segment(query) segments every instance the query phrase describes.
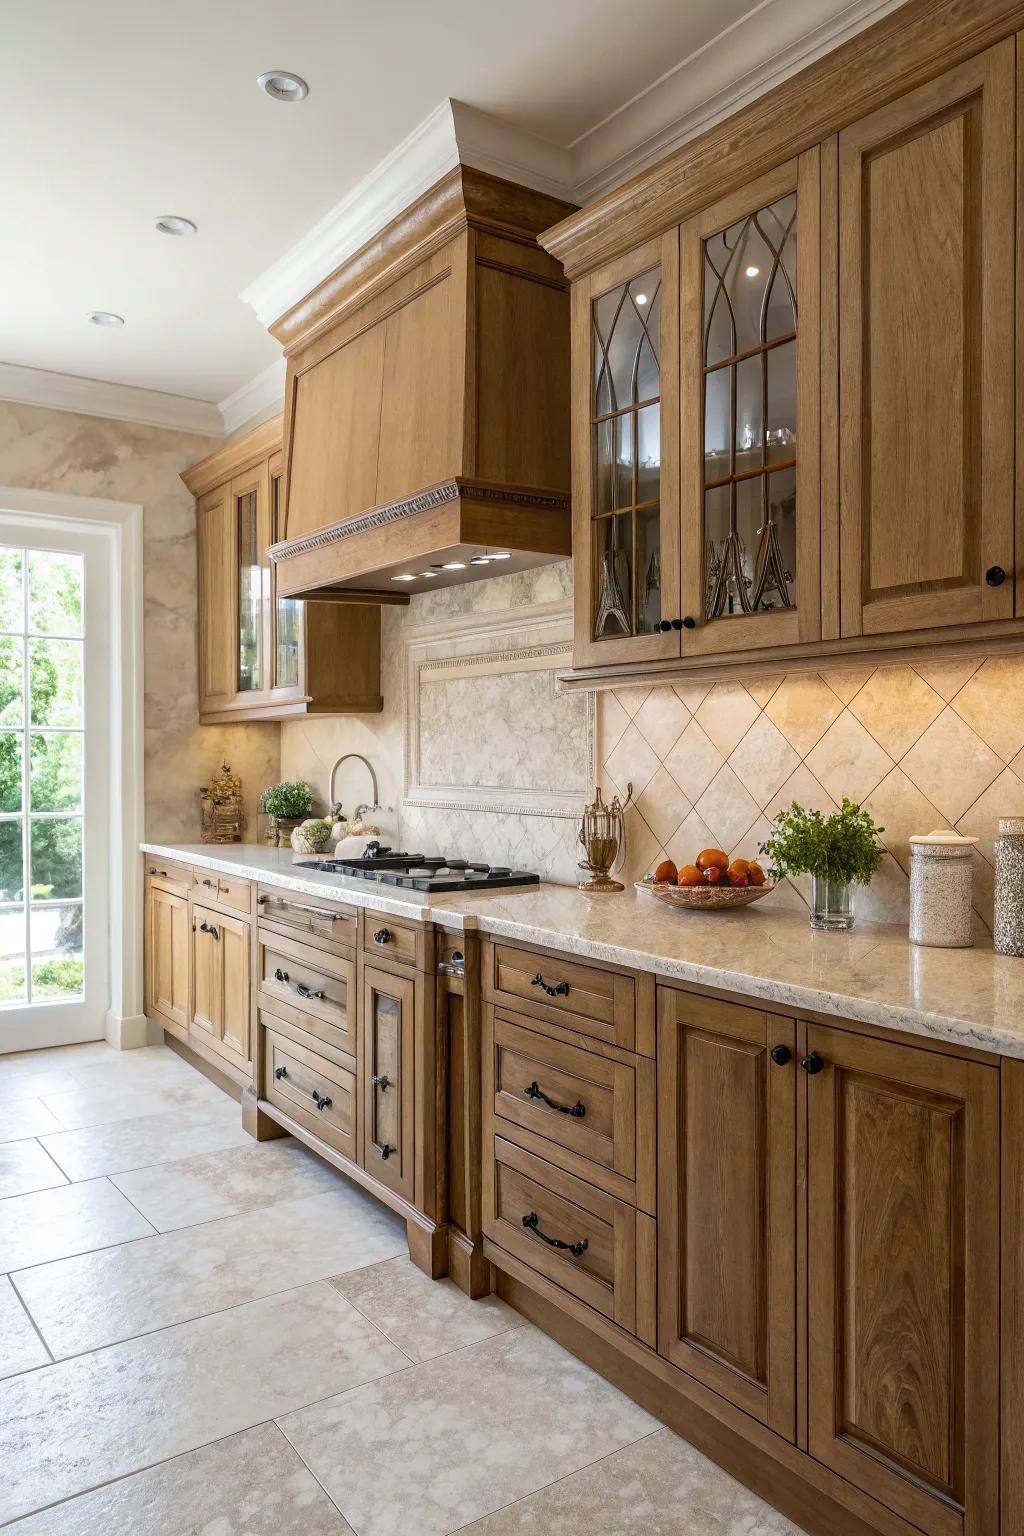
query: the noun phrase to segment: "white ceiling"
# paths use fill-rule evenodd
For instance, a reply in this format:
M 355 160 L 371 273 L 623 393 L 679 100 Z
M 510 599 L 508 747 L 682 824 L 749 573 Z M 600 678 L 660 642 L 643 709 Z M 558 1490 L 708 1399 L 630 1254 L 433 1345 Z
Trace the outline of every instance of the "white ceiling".
M 238 295 L 297 241 L 446 97 L 454 97 L 575 154 L 604 154 L 610 118 L 684 60 L 690 98 L 720 89 L 731 68 L 734 77 L 792 37 L 855 12 L 859 23 L 898 0 L 561 0 L 377 0 L 373 5 L 346 0 L 108 0 L 14 0 L 0 19 L 5 87 L 0 105 L 5 217 L 0 245 L 0 362 L 220 402 L 273 362 L 280 351 Z M 298 105 L 276 104 L 256 88 L 256 76 L 271 67 L 293 70 L 309 80 L 310 98 Z M 155 233 L 153 219 L 169 212 L 195 219 L 199 236 L 176 240 Z M 125 315 L 123 330 L 101 330 L 86 321 L 94 308 Z M 648 97 L 632 106 L 642 136 L 650 137 Z

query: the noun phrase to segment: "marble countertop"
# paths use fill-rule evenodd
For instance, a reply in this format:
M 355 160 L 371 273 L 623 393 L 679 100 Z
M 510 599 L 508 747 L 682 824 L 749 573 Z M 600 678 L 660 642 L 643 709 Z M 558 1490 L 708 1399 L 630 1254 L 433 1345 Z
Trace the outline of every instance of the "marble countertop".
M 595 896 L 552 884 L 454 896 L 404 893 L 294 865 L 290 852 L 257 845 L 142 844 L 144 852 L 390 913 L 434 922 L 453 929 L 511 938 L 776 1003 L 1024 1059 L 1024 959 L 995 955 L 990 945 L 952 951 L 911 946 L 904 929 L 865 923 L 847 934 L 812 933 L 804 917 L 774 907 L 772 897 L 746 909 L 709 914 L 672 910 L 637 890 Z

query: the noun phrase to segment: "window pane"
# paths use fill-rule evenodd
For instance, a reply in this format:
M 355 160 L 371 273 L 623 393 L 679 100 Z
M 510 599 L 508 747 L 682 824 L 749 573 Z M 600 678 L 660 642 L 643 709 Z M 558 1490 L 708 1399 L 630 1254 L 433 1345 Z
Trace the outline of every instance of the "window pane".
M 597 603 L 594 629 L 596 639 L 628 636 L 632 631 L 632 514 L 628 514 L 604 518 L 593 524 L 595 542 Z
M 82 608 L 83 556 L 47 550 L 30 550 L 28 554 L 29 628 L 31 633 L 71 636 L 82 635 Z
M 32 734 L 30 738 L 30 797 L 32 810 L 48 812 L 78 810 L 82 809 L 82 735 L 76 732 L 54 732 L 43 734 Z
M 81 996 L 83 991 L 82 909 L 78 903 L 56 907 L 33 907 L 30 918 L 30 944 L 33 1000 L 41 1000 Z
M 20 818 L 13 821 L 0 822 L 0 902 L 9 903 L 23 900 L 23 824 Z
M 0 732 L 0 812 L 8 813 L 20 811 L 22 807 L 22 768 L 23 734 L 19 732 Z
M 18 637 L 0 636 L 0 724 L 21 727 L 23 715 L 23 673 L 24 641 Z
M 34 640 L 29 640 L 29 674 L 31 721 L 33 725 L 81 727 L 83 723 L 82 688 L 83 642 L 73 640 Z
M 82 897 L 82 828 L 80 819 L 41 820 L 33 818 L 30 822 L 32 895 L 34 899 L 77 898 Z
M 8 546 L 0 546 L 0 630 L 23 630 L 23 599 L 22 592 L 23 550 Z
M 23 907 L 0 907 L 0 1005 L 24 1002 L 26 994 L 25 983 L 25 920 Z

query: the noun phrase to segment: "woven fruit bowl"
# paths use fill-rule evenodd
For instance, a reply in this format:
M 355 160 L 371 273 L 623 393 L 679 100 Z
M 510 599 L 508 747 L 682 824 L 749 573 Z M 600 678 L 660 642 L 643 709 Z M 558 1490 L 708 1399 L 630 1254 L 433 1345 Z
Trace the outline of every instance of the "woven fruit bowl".
M 760 886 L 730 887 L 718 885 L 684 886 L 647 880 L 634 882 L 637 890 L 650 894 L 669 906 L 699 911 L 719 911 L 746 906 L 770 894 L 774 888 L 774 884 L 766 883 Z

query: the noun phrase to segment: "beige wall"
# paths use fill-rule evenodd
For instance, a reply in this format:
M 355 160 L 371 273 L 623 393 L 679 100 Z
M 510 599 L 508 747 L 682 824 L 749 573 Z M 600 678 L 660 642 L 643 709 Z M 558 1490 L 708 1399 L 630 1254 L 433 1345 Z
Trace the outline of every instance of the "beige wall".
M 278 775 L 279 727 L 271 725 L 199 728 L 197 714 L 196 619 L 196 564 L 193 500 L 178 477 L 183 468 L 212 451 L 210 438 L 43 408 L 0 402 L 0 484 L 143 504 L 144 509 L 145 655 L 145 794 L 147 835 L 155 839 L 198 840 L 200 821 L 196 792 L 226 756 L 243 780 L 252 819 L 259 790 Z

